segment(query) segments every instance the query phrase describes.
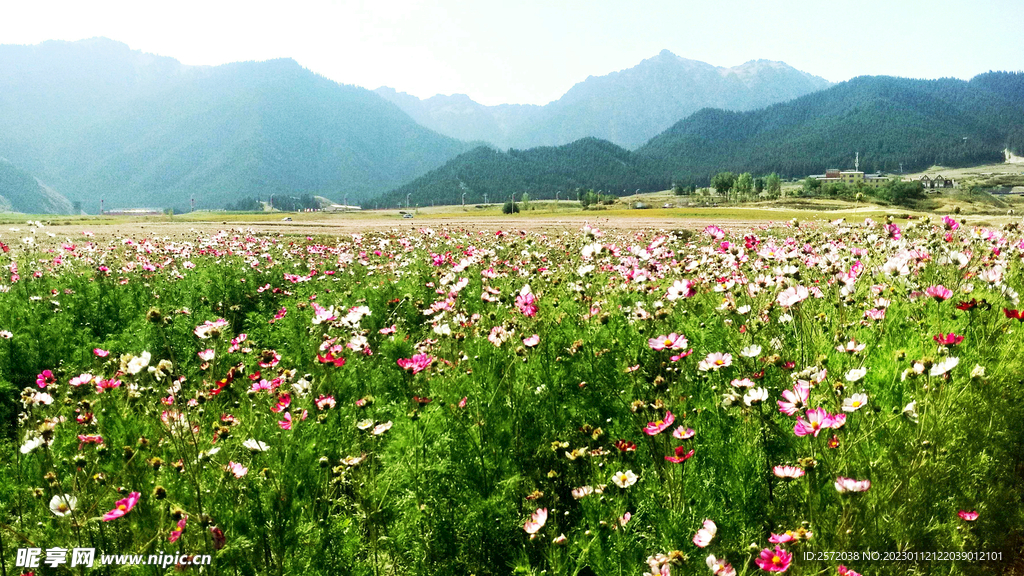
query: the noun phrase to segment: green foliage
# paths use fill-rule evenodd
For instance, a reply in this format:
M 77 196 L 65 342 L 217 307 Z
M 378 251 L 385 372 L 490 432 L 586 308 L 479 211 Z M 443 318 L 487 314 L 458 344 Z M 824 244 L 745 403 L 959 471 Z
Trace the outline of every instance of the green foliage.
M 500 152 L 487 147 L 481 147 L 457 157 L 444 166 L 382 196 L 380 201 L 384 205 L 394 205 L 405 200 L 408 193 L 416 203 L 435 201 L 441 204 L 460 204 L 463 191 L 469 204 L 483 202 L 485 193 L 489 198 L 499 198 L 515 191 L 529 194 L 532 199 L 553 199 L 559 191 L 563 200 L 570 197 L 569 191 L 578 188 L 632 193 L 638 188 L 642 191 L 656 191 L 668 187 L 668 181 L 647 171 L 630 152 L 611 143 L 593 138 L 586 138 L 566 145 Z
M 11 540 L 48 546 L 93 546 L 108 553 L 146 554 L 169 549 L 213 555 L 213 574 L 634 574 L 647 569 L 646 558 L 678 550 L 690 558 L 681 568 L 707 574 L 703 559 L 710 553 L 753 575 L 753 559 L 771 535 L 808 527 L 813 539 L 781 545 L 795 555 L 789 573 L 832 574 L 839 562 L 807 559 L 802 552 L 997 552 L 1003 562 L 847 562 L 855 569 L 885 576 L 936 570 L 955 576 L 1005 572 L 1017 562 L 1024 519 L 1019 481 L 1024 417 L 1020 323 L 1003 312 L 1024 280 L 1024 264 L 1012 256 L 996 271 L 989 264 L 993 248 L 1021 241 L 1011 229 L 996 237 L 926 222 L 897 231 L 874 224 L 840 229 L 815 224 L 729 233 L 723 238 L 759 255 L 741 261 L 721 247 L 718 231 L 588 230 L 581 234 L 479 234 L 454 227 L 397 235 L 391 231 L 309 239 L 249 233 L 103 244 L 101 269 L 93 245 L 64 248 L 59 265 L 50 253 L 15 247 L 1 262 L 23 272 L 0 293 L 0 356 L 0 421 L 18 426 L 0 446 L 0 507 L 9 567 Z M 782 286 L 754 280 L 769 256 L 783 261 L 795 246 L 825 255 L 839 243 L 864 250 L 855 260 L 789 259 Z M 812 407 L 847 416 L 841 425 L 798 437 L 793 427 Z M 777 402 L 807 380 L 809 399 L 792 417 L 780 413 Z M 105 523 L 96 519 L 132 490 L 142 498 L 125 516 Z M 64 492 L 79 499 L 74 515 L 58 518 L 47 505 Z M 834 486 L 838 476 L 872 481 L 866 492 L 840 494 Z M 939 257 L 946 234 L 969 262 L 964 269 Z M 691 542 L 706 518 L 717 523 L 717 535 L 706 549 Z M 525 534 L 524 523 L 541 507 L 549 513 L 534 539 Z M 671 295 L 669 285 L 708 273 L 691 294 Z M 168 543 L 177 508 L 189 517 L 181 541 Z M 799 284 L 820 292 L 797 303 L 779 297 Z M 779 464 L 797 465 L 806 475 L 789 481 L 771 472 Z M 665 273 L 659 285 L 629 277 L 650 267 Z M 421 353 L 431 357 L 417 374 L 398 363 Z M 940 283 L 956 294 L 945 302 L 921 293 Z M 643 431 L 669 412 L 676 421 L 658 433 Z M 637 483 L 620 488 L 612 474 L 629 470 Z M 963 335 L 961 343 L 937 345 L 933 335 Z M 868 402 L 843 412 L 845 401 L 862 392 Z M 729 351 L 731 360 L 713 368 L 707 356 Z M 26 441 L 42 429 L 50 445 L 33 447 Z M 52 369 L 55 381 L 39 389 L 35 376 Z M 664 458 L 691 449 L 693 457 L 679 464 Z M 658 351 L 672 332 L 688 339 Z M 977 522 L 961 521 L 959 510 L 978 510 Z M 223 530 L 226 546 L 217 548 L 210 527 Z M 100 435 L 104 446 L 82 442 L 79 434 Z M 969 288 L 974 309 L 956 307 Z M 196 328 L 220 318 L 216 330 L 197 334 Z M 915 270 L 885 272 L 889 261 Z M 76 386 L 70 380 L 84 373 L 96 378 Z M 343 367 L 322 358 L 329 353 L 345 359 Z M 249 438 L 265 443 L 266 451 L 244 445 Z M 119 383 L 99 394 L 97 381 Z M 979 278 L 999 273 L 999 285 Z
M 514 203 L 509 201 L 503 205 L 502 210 L 503 214 L 508 214 L 519 213 L 520 209 L 518 203 Z
M 635 152 L 653 167 L 677 180 L 693 180 L 725 168 L 759 174 L 775 172 L 788 178 L 820 173 L 828 167 L 853 168 L 854 153 L 860 151 L 860 166 L 867 171 L 896 172 L 902 163 L 906 170 L 925 169 L 931 165 L 964 166 L 1002 161 L 1002 150 L 1011 142 L 1020 147 L 1020 126 L 1024 126 L 1024 106 L 1021 102 L 1020 74 L 983 75 L 969 82 L 953 79 L 919 80 L 885 77 L 860 77 L 785 103 L 750 112 L 732 112 L 715 109 L 704 109 L 674 125 Z
M 731 172 L 720 172 L 713 177 L 710 184 L 719 194 L 726 195 L 732 190 L 736 182 L 736 175 Z

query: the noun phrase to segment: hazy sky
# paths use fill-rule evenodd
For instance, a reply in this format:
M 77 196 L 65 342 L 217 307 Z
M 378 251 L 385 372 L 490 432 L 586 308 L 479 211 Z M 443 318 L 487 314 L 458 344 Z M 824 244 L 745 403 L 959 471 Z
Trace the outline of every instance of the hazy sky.
M 616 1 L 592 0 L 477 2 L 466 0 L 295 1 L 291 2 L 184 0 L 170 2 L 36 0 L 4 3 L 0 29 L 0 44 L 33 44 L 50 39 L 75 40 L 103 35 L 147 52 L 173 57 L 187 64 L 220 64 L 235 61 L 291 57 L 309 69 L 340 82 L 372 88 L 384 85 L 422 97 L 461 92 L 484 104 L 550 102 L 589 75 L 600 75 L 630 67 L 666 48 L 680 56 L 729 67 L 757 58 L 778 60 L 835 82 L 870 73 L 925 78 L 948 76 L 966 78 L 988 70 L 1024 70 L 1024 0 L 872 0 L 837 2 L 826 0 L 702 0 Z

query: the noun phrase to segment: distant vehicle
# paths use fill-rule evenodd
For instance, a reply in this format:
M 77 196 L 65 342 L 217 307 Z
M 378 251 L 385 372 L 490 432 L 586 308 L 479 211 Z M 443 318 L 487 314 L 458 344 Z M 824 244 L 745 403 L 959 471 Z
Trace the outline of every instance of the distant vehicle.
M 672 206 L 672 204 L 670 203 L 666 203 L 661 207 L 666 208 L 671 208 Z
M 413 217 L 414 216 L 410 213 L 405 213 L 403 216 L 403 218 L 408 219 L 412 219 Z
M 292 218 L 290 217 L 285 217 L 281 219 L 283 220 L 281 221 L 292 221 Z

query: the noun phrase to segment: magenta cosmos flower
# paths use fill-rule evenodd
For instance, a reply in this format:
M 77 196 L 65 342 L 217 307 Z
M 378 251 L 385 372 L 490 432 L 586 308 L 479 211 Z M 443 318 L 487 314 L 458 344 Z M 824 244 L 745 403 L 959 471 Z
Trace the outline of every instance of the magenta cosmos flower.
M 175 529 L 171 531 L 168 540 L 173 543 L 177 541 L 183 533 L 187 523 L 188 515 L 183 515 L 181 519 L 178 521 Z
M 659 336 L 656 338 L 649 339 L 649 347 L 654 350 L 658 351 L 667 349 L 670 350 L 677 350 L 687 348 L 688 342 L 685 336 L 674 333 L 671 334 Z
M 853 570 L 848 568 L 844 565 L 839 565 L 837 568 L 837 572 L 838 576 L 862 576 L 861 574 Z
M 959 510 L 958 515 L 962 520 L 970 522 L 976 521 L 980 514 L 976 511 L 971 511 Z
M 792 559 L 792 555 L 776 545 L 774 551 L 767 548 L 762 550 L 758 558 L 755 559 L 755 563 L 763 570 L 770 572 L 785 572 L 790 566 Z
M 51 370 L 45 370 L 37 376 L 36 382 L 39 388 L 45 388 L 49 385 L 56 384 L 56 379 L 53 374 Z
M 664 456 L 665 460 L 674 463 L 683 463 L 694 455 L 695 451 L 696 450 L 692 449 L 687 452 L 684 447 L 680 446 L 674 449 L 674 456 Z
M 430 366 L 434 358 L 426 354 L 418 354 L 408 359 L 400 359 L 396 362 L 400 367 L 406 370 L 410 370 L 415 375 Z
M 937 344 L 945 346 L 950 346 L 957 345 L 963 342 L 964 337 L 953 333 L 941 333 L 932 337 Z
M 652 436 L 660 433 L 669 427 L 674 421 L 674 415 L 669 411 L 667 411 L 664 419 L 648 423 L 644 430 L 645 433 Z
M 102 520 L 105 521 L 109 521 L 117 519 L 125 515 L 132 510 L 139 500 L 141 495 L 139 492 L 131 492 L 129 496 L 116 502 L 115 504 L 115 508 L 103 515 Z

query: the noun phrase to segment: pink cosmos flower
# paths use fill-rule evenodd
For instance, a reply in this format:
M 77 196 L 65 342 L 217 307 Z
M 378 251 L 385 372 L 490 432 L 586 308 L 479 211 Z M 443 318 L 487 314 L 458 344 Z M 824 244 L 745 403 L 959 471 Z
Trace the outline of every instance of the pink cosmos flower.
M 871 484 L 870 480 L 857 480 L 850 478 L 842 477 L 838 477 L 834 484 L 837 491 L 841 493 L 856 492 L 864 492 L 868 490 Z
M 839 565 L 837 568 L 837 576 L 862 576 L 861 574 L 851 569 L 850 569 L 843 565 Z
M 380 329 L 379 332 L 380 334 L 385 335 L 394 334 L 397 330 L 397 325 L 392 325 L 392 326 Z
M 426 354 L 418 354 L 408 359 L 399 359 L 397 362 L 398 366 L 406 370 L 410 370 L 415 375 L 430 366 L 434 359 L 430 356 Z
M 518 310 L 526 316 L 531 317 L 535 316 L 538 310 L 536 303 L 536 298 L 532 293 L 533 292 L 528 292 L 522 293 L 516 298 L 515 304 Z M 524 288 L 525 290 L 529 288 Z
M 976 511 L 971 511 L 959 510 L 958 515 L 962 520 L 970 522 L 976 521 L 980 514 Z
M 197 353 L 199 358 L 204 361 L 208 361 L 212 360 L 215 356 L 215 351 L 212 349 L 207 349 Z
M 805 475 L 805 470 L 799 467 L 787 465 L 779 465 L 773 467 L 773 473 L 776 477 L 788 479 L 794 479 L 799 478 Z
M 947 215 L 942 218 L 943 223 L 947 230 L 955 231 L 959 228 L 960 224 L 953 218 Z
M 660 433 L 669 427 L 674 421 L 674 417 L 670 411 L 667 411 L 664 419 L 648 423 L 644 430 L 645 433 L 652 436 Z
M 691 280 L 686 279 L 682 280 L 676 280 L 668 289 L 666 297 L 669 301 L 674 301 L 680 298 L 690 298 L 696 294 L 695 286 L 696 284 Z
M 674 456 L 665 456 L 664 459 L 672 463 L 683 463 L 694 455 L 695 451 L 694 449 L 689 450 L 689 452 L 685 452 L 685 447 L 679 446 L 674 449 Z
M 279 426 L 284 430 L 292 430 L 292 417 L 290 413 L 285 413 L 284 420 L 279 421 Z
M 692 354 L 694 349 L 688 349 L 688 350 L 679 354 L 671 356 L 670 359 L 672 362 L 676 362 Z
M 835 417 L 831 416 L 827 411 L 820 407 L 813 410 L 808 410 L 805 414 L 806 420 L 800 417 L 794 427 L 794 433 L 798 436 L 804 436 L 813 434 L 816 438 L 822 429 L 838 427 L 845 423 L 845 415 L 842 415 L 842 423 L 837 426 L 833 426 Z
M 706 564 L 711 571 L 713 576 L 736 576 L 736 570 L 729 564 L 725 558 L 717 558 L 713 555 L 709 555 L 706 559 Z
M 86 384 L 90 383 L 93 379 L 93 375 L 85 373 L 72 378 L 69 382 L 69 386 L 76 387 Z
M 248 472 L 248 468 L 238 463 L 232 461 L 228 461 L 230 462 L 225 466 L 225 470 L 229 471 L 237 478 L 241 478 L 245 476 Z
M 94 348 L 93 352 L 95 356 L 102 358 L 108 357 L 109 353 L 110 352 L 99 348 Z
M 944 301 L 952 296 L 952 291 L 942 285 L 929 286 L 925 291 L 925 294 L 933 298 L 937 301 Z
M 684 440 L 692 438 L 695 434 L 695 430 L 684 426 L 679 426 L 674 430 L 672 434 L 674 438 L 680 439 Z
M 710 354 L 698 364 L 698 369 L 705 372 L 711 370 L 715 370 L 716 371 L 722 368 L 730 366 L 732 362 L 732 354 L 717 352 Z
M 771 533 L 769 540 L 770 543 L 778 544 L 787 543 L 796 540 L 795 536 L 790 532 L 785 532 L 787 533 L 779 534 Z
M 538 345 L 540 340 L 539 335 L 533 333 L 533 335 L 523 339 L 523 344 L 528 347 L 534 347 Z
M 902 236 L 902 230 L 895 224 L 886 224 L 883 228 L 886 232 L 889 238 L 893 240 L 900 240 Z
M 785 572 L 789 568 L 792 561 L 792 554 L 787 552 L 776 545 L 774 551 L 767 548 L 762 550 L 758 558 L 754 561 L 762 570 L 770 572 Z
M 188 516 L 184 514 L 181 519 L 177 522 L 176 529 L 172 530 L 168 538 L 169 542 L 176 542 L 180 537 L 183 533 L 186 525 Z
M 678 350 L 686 348 L 688 344 L 688 342 L 685 336 L 674 333 L 668 335 L 664 335 L 649 339 L 649 347 L 654 350 L 658 351 L 667 349 L 670 350 Z
M 717 526 L 711 519 L 705 519 L 703 522 L 703 527 L 697 531 L 692 540 L 695 545 L 701 548 L 707 547 L 715 536 L 717 532 Z
M 132 492 L 126 498 L 119 500 L 115 503 L 115 508 L 104 514 L 102 518 L 103 521 L 111 521 L 122 517 L 132 510 L 139 500 L 141 495 L 139 492 Z
M 524 530 L 529 534 L 534 535 L 545 525 L 549 511 L 545 508 L 542 508 L 535 511 L 532 515 L 531 520 L 528 520 L 524 525 Z
M 806 381 L 797 381 L 792 390 L 784 390 L 782 393 L 784 400 L 777 401 L 780 412 L 788 416 L 793 416 L 800 409 L 806 406 L 809 398 L 810 384 Z
M 94 443 L 98 445 L 103 443 L 103 438 L 99 435 L 78 435 L 78 439 L 80 440 L 79 449 L 80 451 L 85 444 Z
M 388 420 L 388 422 L 380 424 L 374 427 L 371 433 L 376 436 L 382 435 L 389 430 L 392 426 L 392 422 Z
M 320 395 L 315 402 L 317 409 L 322 410 L 335 407 L 336 402 L 333 396 L 328 396 Z
M 789 288 L 778 295 L 777 300 L 779 304 L 785 308 L 788 308 L 793 306 L 809 297 L 810 293 L 806 287 L 798 285 Z

